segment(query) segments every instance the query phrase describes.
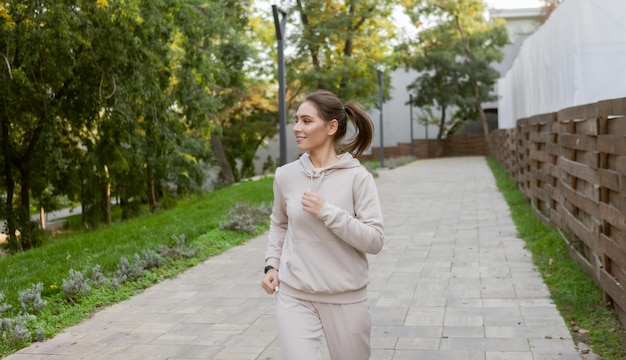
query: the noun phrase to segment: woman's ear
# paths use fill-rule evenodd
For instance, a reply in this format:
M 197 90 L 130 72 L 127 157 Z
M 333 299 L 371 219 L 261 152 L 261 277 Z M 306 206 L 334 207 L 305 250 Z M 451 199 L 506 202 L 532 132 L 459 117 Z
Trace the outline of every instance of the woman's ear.
M 327 134 L 330 136 L 332 136 L 337 132 L 338 128 L 338 121 L 335 119 L 333 119 L 327 123 Z

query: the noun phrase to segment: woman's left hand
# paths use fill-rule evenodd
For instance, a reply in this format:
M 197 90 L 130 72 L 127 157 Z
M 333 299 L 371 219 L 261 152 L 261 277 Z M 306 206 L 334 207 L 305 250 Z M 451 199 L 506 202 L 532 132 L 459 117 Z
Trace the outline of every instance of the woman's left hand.
M 303 208 L 303 210 L 316 216 L 318 215 L 325 203 L 325 199 L 318 195 L 318 194 L 311 191 L 307 189 L 305 191 L 301 201 Z

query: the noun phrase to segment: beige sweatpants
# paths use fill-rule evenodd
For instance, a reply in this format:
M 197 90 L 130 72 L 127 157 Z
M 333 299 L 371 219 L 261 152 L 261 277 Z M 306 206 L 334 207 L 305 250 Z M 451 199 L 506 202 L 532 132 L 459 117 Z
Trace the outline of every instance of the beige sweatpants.
M 371 319 L 369 304 L 367 300 L 358 303 L 348 304 L 337 304 L 319 303 L 297 299 L 283 294 L 277 292 L 276 315 L 278 327 L 278 335 L 285 360 L 321 360 L 321 351 L 322 335 L 325 335 L 330 354 L 333 360 L 369 360 L 371 352 L 370 345 Z

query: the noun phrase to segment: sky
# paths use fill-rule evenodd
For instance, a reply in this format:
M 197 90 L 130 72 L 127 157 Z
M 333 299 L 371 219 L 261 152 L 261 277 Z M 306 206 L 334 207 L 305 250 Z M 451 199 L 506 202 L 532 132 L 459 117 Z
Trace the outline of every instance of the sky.
M 545 1 L 541 0 L 483 0 L 486 5 L 488 9 L 513 9 L 534 8 L 538 8 L 543 7 Z M 409 26 L 405 26 L 401 25 L 406 22 L 411 23 L 407 16 L 406 16 L 399 7 L 394 13 L 393 17 L 397 22 L 400 29 L 410 36 L 410 35 L 415 33 L 415 29 Z
M 489 8 L 502 9 L 528 8 L 542 7 L 544 1 L 540 0 L 484 0 Z

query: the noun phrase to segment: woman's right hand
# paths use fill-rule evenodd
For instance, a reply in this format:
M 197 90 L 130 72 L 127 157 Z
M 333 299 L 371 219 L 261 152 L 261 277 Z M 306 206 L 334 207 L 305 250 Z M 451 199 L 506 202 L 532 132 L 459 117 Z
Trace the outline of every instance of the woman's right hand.
M 278 271 L 275 269 L 271 269 L 267 271 L 267 272 L 261 283 L 262 286 L 265 291 L 269 294 L 273 294 L 277 291 L 278 291 L 279 284 L 278 275 Z

